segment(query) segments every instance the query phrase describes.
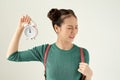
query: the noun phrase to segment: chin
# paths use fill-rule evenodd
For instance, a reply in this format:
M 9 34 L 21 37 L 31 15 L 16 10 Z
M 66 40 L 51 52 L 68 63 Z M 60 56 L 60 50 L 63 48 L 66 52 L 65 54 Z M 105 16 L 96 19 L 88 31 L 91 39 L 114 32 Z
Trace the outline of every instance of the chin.
M 75 39 L 67 38 L 63 40 L 67 43 L 72 43 L 74 40 Z
M 71 43 L 75 40 L 73 39 L 69 39 L 68 42 Z

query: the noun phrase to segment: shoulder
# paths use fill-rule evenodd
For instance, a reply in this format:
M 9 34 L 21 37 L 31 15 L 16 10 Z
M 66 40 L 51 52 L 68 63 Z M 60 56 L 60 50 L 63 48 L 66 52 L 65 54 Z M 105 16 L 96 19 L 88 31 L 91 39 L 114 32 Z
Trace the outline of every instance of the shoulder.
M 87 49 L 85 48 L 83 48 L 83 50 L 85 58 L 85 62 L 89 64 L 89 53 Z
M 84 50 L 82 51 L 89 52 L 87 51 L 89 50 L 84 47 L 79 46 L 75 44 L 74 43 L 75 47 L 76 47 L 80 49 L 81 48 Z
M 88 49 L 84 48 L 86 47 L 82 47 L 80 45 L 80 47 L 76 45 L 74 45 L 80 49 L 81 48 L 83 49 L 85 60 L 85 62 L 89 64 L 89 53 Z
M 33 49 L 34 50 L 38 52 L 43 54 L 44 53 L 46 49 L 49 44 L 42 44 L 40 45 L 34 46 Z
M 32 48 L 45 48 L 50 44 L 40 44 L 42 45 L 38 45 Z

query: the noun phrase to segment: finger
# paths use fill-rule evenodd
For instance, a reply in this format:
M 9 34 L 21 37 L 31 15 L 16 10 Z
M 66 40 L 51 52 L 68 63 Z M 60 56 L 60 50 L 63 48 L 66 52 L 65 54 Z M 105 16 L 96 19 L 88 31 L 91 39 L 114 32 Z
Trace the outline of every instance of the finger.
M 86 71 L 82 70 L 83 69 L 78 69 L 78 71 L 84 75 L 86 75 Z
M 25 14 L 25 22 L 27 22 L 28 18 L 27 14 L 26 16 Z
M 29 24 L 31 20 L 30 16 L 27 15 L 27 21 Z
M 81 69 L 82 67 L 85 68 L 87 67 L 87 65 L 81 64 L 79 66 Z
M 88 64 L 84 62 L 80 62 L 79 64 L 84 65 L 88 65 Z
M 25 18 L 25 22 L 29 23 L 28 22 L 28 16 L 26 14 Z
M 79 69 L 86 69 L 84 66 L 80 66 Z
M 84 68 L 88 67 L 88 64 L 84 63 L 80 63 L 79 67 L 86 67 Z
M 26 17 L 25 22 L 30 23 L 31 19 L 27 14 Z
M 79 69 L 83 70 L 87 69 L 84 67 L 79 67 Z
M 79 72 L 82 73 L 81 69 L 78 69 Z
M 20 18 L 20 22 L 24 22 L 23 16 Z
M 25 22 L 26 18 L 27 17 L 23 16 L 23 22 Z
M 79 69 L 78 68 L 78 72 L 83 73 L 81 74 L 85 75 L 85 72 L 83 70 Z
M 79 65 L 79 69 L 83 69 L 82 70 L 86 69 L 86 66 L 84 65 Z

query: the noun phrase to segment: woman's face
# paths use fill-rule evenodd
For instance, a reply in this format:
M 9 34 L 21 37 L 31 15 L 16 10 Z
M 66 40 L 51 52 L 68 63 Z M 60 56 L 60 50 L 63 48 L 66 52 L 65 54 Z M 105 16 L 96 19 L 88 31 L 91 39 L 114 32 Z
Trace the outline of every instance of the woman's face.
M 73 41 L 75 37 L 78 32 L 78 25 L 77 20 L 74 16 L 70 16 L 72 17 L 69 17 L 65 19 L 64 20 L 62 24 L 61 23 L 61 27 L 57 27 L 57 30 L 58 38 L 66 42 L 72 42 Z

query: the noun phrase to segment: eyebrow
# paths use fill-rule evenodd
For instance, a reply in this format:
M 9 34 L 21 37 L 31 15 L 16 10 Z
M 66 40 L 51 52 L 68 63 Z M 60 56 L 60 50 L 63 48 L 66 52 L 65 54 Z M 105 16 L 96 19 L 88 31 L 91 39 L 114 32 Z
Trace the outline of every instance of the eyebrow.
M 73 27 L 72 25 L 68 25 L 66 26 Z M 74 25 L 77 27 L 78 27 L 78 25 Z

